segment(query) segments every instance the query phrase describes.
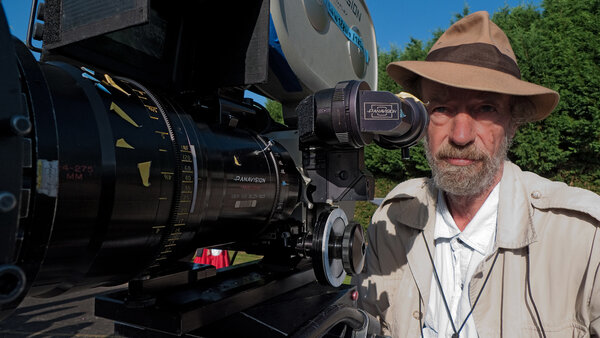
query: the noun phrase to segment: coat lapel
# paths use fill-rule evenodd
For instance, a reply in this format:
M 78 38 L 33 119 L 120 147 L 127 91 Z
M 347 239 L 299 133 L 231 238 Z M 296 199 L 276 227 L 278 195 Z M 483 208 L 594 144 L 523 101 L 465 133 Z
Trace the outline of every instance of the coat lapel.
M 412 234 L 406 238 L 404 245 L 407 249 L 407 258 L 409 267 L 414 278 L 420 293 L 422 295 L 423 307 L 425 309 L 427 308 L 433 271 L 432 265 L 429 259 L 428 246 L 432 256 L 434 255 L 433 229 L 433 225 L 430 227 L 427 225 L 423 231 L 417 231 L 413 230 Z M 427 241 L 427 246 L 425 245 L 425 241 Z
M 527 183 L 520 180 L 521 172 L 519 168 L 507 160 L 504 164 L 503 175 L 500 185 L 500 198 L 498 208 L 498 212 L 496 236 L 496 241 L 493 253 L 484 259 L 475 271 L 469 285 L 469 296 L 472 306 L 481 292 L 480 298 L 477 304 L 473 309 L 472 315 L 476 323 L 485 323 L 479 330 L 484 330 L 486 336 L 497 335 L 501 333 L 501 325 L 499 309 L 503 308 L 504 272 L 506 250 L 525 256 L 525 248 L 538 239 L 532 222 L 533 208 L 529 199 L 529 193 L 525 185 Z M 497 254 L 499 255 L 497 261 L 494 263 Z M 489 273 L 489 281 L 485 282 Z
M 521 180 L 519 179 L 520 169 L 515 165 L 507 161 L 504 164 L 503 177 L 500 184 L 500 197 L 498 209 L 496 244 L 497 247 L 507 249 L 519 249 L 529 245 L 537 240 L 537 236 L 532 222 L 533 208 L 529 199 L 529 193 Z
M 393 203 L 390 207 L 390 219 L 394 221 L 395 227 L 403 246 L 406 250 L 408 265 L 422 298 L 423 309 L 427 308 L 433 269 L 429 259 L 428 246 L 432 256 L 434 253 L 434 249 L 433 232 L 435 224 L 435 213 L 437 201 L 437 190 L 430 181 L 424 181 L 421 185 L 412 190 L 399 195 L 398 194 L 387 200 L 402 199 L 403 203 Z

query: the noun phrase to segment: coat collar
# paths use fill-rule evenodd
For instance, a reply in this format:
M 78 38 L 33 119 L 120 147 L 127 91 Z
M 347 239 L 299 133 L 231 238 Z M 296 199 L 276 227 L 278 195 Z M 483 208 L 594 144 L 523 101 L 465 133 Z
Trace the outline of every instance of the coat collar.
M 427 308 L 429 297 L 431 278 L 433 271 L 432 265 L 429 261 L 428 249 L 434 256 L 434 238 L 435 214 L 437 199 L 437 190 L 431 180 L 423 179 L 415 179 L 402 183 L 391 192 L 381 205 L 389 204 L 388 217 L 395 228 L 395 232 L 399 237 L 406 252 L 408 264 L 419 290 L 423 309 Z
M 526 183 L 522 180 L 523 174 L 519 167 L 508 161 L 504 161 L 503 178 L 500 183 L 500 198 L 498 208 L 498 223 L 496 239 L 496 246 L 501 248 L 514 249 L 525 247 L 537 240 L 537 236 L 532 222 L 533 208 L 530 193 Z M 431 179 L 418 179 L 405 182 L 396 187 L 382 203 L 392 203 L 389 208 L 388 215 L 395 224 L 418 230 L 425 231 L 426 237 L 433 236 L 433 231 L 435 224 L 435 212 L 438 190 Z M 402 200 L 401 204 L 392 202 Z
M 390 203 L 388 214 L 389 219 L 396 224 L 419 230 L 423 230 L 435 224 L 435 209 L 437 202 L 437 198 L 438 190 L 431 179 L 422 178 L 405 181 L 392 190 L 384 200 L 382 204 Z M 402 201 L 402 203 L 393 203 L 397 201 Z
M 388 216 L 396 228 L 396 234 L 399 234 L 407 255 L 408 264 L 422 297 L 423 306 L 427 307 L 433 270 L 432 265 L 429 259 L 429 254 L 434 255 L 434 232 L 438 189 L 434 185 L 432 179 L 415 179 L 402 183 L 388 194 L 382 205 L 389 203 Z M 521 170 L 509 161 L 505 161 L 502 179 L 500 185 L 500 199 L 498 207 L 498 222 L 496 238 L 496 248 L 516 249 L 524 247 L 536 241 L 537 236 L 532 221 L 533 209 L 526 184 L 520 180 L 523 176 Z

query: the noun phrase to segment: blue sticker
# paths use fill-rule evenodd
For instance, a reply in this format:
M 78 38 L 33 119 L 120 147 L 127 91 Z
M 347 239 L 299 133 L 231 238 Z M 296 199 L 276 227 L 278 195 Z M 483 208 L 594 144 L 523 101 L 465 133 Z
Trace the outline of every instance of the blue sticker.
M 333 20 L 348 39 L 350 41 L 356 45 L 365 55 L 366 63 L 369 64 L 369 56 L 368 52 L 365 48 L 362 39 L 354 30 L 350 29 L 348 25 L 343 19 L 329 0 L 323 0 L 323 2 L 326 6 L 329 14 Z
M 95 75 L 95 72 L 92 70 L 83 66 L 81 67 L 80 68 L 80 69 L 92 75 Z
M 99 83 L 95 83 L 95 86 L 102 90 L 103 91 L 109 94 L 110 96 L 111 94 L 111 92 L 105 87 L 101 84 Z
M 101 82 L 95 78 L 87 73 L 82 73 L 82 77 L 93 81 L 96 82 Z

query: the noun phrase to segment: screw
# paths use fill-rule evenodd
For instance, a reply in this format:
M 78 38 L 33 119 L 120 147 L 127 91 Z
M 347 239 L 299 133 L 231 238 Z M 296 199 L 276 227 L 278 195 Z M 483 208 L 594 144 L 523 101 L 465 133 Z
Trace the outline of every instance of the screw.
M 24 116 L 20 115 L 14 115 L 10 120 L 10 126 L 12 131 L 17 135 L 23 136 L 24 135 L 28 134 L 31 130 L 32 125 L 28 118 Z
M 14 209 L 17 203 L 15 196 L 12 193 L 8 192 L 1 192 L 0 195 L 0 212 L 2 212 L 6 213 Z

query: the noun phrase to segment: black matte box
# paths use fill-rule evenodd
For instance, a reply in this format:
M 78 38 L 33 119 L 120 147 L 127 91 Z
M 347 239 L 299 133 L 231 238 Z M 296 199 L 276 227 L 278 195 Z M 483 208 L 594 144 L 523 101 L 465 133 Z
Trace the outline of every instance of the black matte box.
M 193 90 L 214 90 L 218 88 L 242 86 L 267 82 L 268 62 L 269 0 L 225 1 L 181 1 L 171 2 L 159 0 L 47 0 L 44 12 L 44 38 L 41 61 L 69 59 L 121 76 L 128 77 L 168 92 L 183 92 Z
M 45 10 L 44 43 L 46 48 L 53 48 L 68 44 L 147 22 L 149 10 L 149 0 L 122 0 L 118 1 L 110 0 L 45 0 Z

